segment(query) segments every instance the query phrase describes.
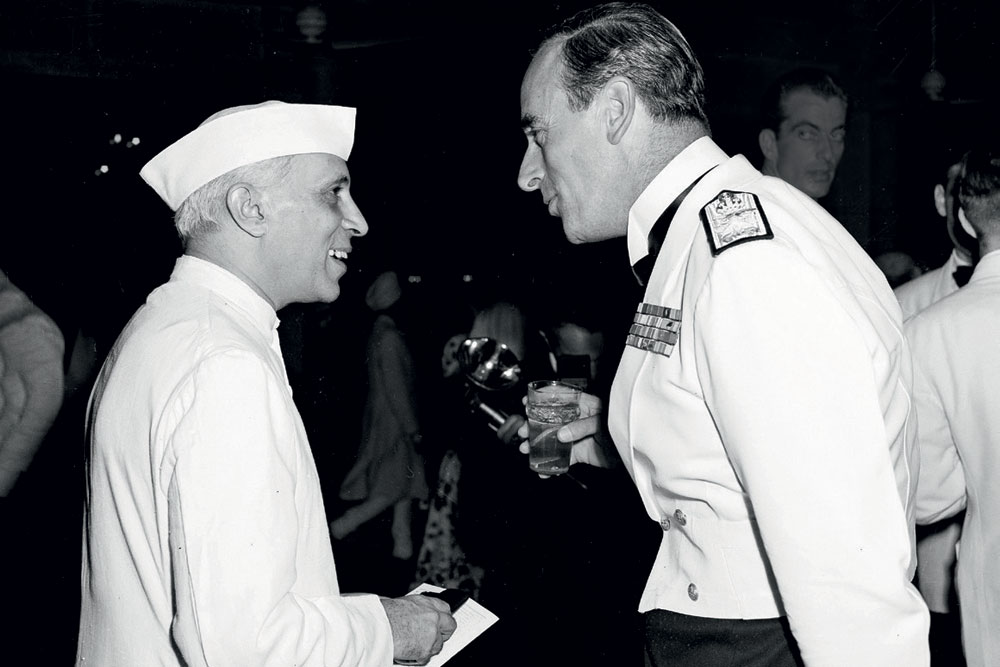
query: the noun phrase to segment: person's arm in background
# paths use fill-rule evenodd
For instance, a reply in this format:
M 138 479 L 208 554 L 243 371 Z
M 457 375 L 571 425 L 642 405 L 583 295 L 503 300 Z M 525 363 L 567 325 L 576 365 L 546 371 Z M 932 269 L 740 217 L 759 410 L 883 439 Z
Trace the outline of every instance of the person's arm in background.
M 64 398 L 64 340 L 58 326 L 36 306 L 0 272 L 0 497 L 5 497 L 11 492 L 20 474 L 27 469 L 59 413 Z

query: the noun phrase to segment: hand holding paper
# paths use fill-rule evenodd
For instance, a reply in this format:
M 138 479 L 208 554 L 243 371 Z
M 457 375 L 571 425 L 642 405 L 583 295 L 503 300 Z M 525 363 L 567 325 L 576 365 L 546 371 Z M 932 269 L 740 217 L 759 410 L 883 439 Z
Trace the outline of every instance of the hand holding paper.
M 453 612 L 457 627 L 451 637 L 444 644 L 441 652 L 433 657 L 426 664 L 430 667 L 438 667 L 446 662 L 497 621 L 498 617 L 474 600 L 470 598 Z M 424 583 L 412 590 L 408 595 L 418 594 L 426 592 L 439 592 L 446 590 L 441 587 Z

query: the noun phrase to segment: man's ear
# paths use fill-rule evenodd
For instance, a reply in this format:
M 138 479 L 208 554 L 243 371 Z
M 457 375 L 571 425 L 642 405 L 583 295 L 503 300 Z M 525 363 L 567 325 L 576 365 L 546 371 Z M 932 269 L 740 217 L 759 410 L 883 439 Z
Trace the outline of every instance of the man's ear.
M 968 219 L 963 208 L 960 208 L 958 212 L 958 218 L 961 225 L 964 230 L 971 236 L 978 239 L 978 234 Z
M 611 145 L 618 145 L 624 137 L 635 115 L 637 102 L 634 89 L 630 81 L 622 77 L 615 77 L 607 82 L 601 92 L 602 112 L 601 119 L 605 126 L 607 139 Z
M 760 131 L 758 137 L 758 141 L 761 152 L 766 160 L 775 164 L 778 158 L 777 141 L 776 135 L 773 129 L 765 128 Z
M 947 217 L 947 205 L 944 186 L 938 183 L 934 188 L 934 201 L 936 209 L 940 217 Z
M 259 238 L 265 234 L 267 225 L 260 207 L 260 193 L 251 185 L 244 183 L 234 184 L 228 191 L 226 201 L 229 213 L 239 228 L 252 237 Z

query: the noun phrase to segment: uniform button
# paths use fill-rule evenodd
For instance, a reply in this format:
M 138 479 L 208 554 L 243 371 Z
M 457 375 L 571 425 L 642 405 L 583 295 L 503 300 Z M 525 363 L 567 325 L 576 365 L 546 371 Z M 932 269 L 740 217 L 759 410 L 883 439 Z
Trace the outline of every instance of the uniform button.
M 686 516 L 680 509 L 676 509 L 674 513 L 674 517 L 679 526 L 685 526 L 687 521 L 686 520 Z
M 669 530 L 671 526 L 670 517 L 663 517 L 660 521 L 661 528 L 665 531 Z
M 699 593 L 697 587 L 694 583 L 690 583 L 688 587 L 688 594 L 689 598 L 693 601 L 697 601 L 699 597 Z

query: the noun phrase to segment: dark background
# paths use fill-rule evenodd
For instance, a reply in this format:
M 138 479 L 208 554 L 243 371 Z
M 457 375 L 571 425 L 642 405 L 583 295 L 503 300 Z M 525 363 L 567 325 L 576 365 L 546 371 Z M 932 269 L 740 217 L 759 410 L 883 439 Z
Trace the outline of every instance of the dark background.
M 137 175 L 154 154 L 220 108 L 272 99 L 358 106 L 359 115 L 351 166 L 354 193 L 371 227 L 368 236 L 356 243 L 341 299 L 329 306 L 294 306 L 280 313 L 293 380 L 323 477 L 332 481 L 350 463 L 353 449 L 329 444 L 351 442 L 359 429 L 364 376 L 363 349 L 369 318 L 361 303 L 366 285 L 383 268 L 396 268 L 405 279 L 420 366 L 433 374 L 443 341 L 468 323 L 468 303 L 504 295 L 543 315 L 557 302 L 581 303 L 609 328 L 609 361 L 613 363 L 638 296 L 622 240 L 571 247 L 536 195 L 520 193 L 515 179 L 525 142 L 519 127 L 518 84 L 544 28 L 592 2 L 347 0 L 313 3 L 322 12 L 303 12 L 308 2 L 193 0 L 6 0 L 0 7 L 0 63 L 4 229 L 0 239 L 0 267 L 60 324 L 70 346 L 80 330 L 95 339 L 102 354 L 149 291 L 166 279 L 180 250 L 169 211 Z M 989 3 L 966 0 L 898 0 L 797 3 L 784 1 L 755 3 L 653 2 L 686 35 L 706 70 L 713 135 L 724 149 L 759 162 L 756 116 L 761 92 L 774 77 L 795 66 L 816 65 L 835 72 L 851 95 L 847 148 L 830 196 L 823 202 L 871 254 L 902 248 L 927 268 L 941 264 L 951 247 L 933 207 L 930 190 L 949 159 L 994 133 L 999 78 L 994 57 L 999 24 Z M 72 399 L 17 492 L 31 524 L 0 547 L 19 554 L 23 576 L 5 602 L 19 623 L 3 625 L 2 646 L 21 646 L 34 664 L 66 664 L 72 660 L 78 599 L 82 432 L 86 388 Z M 931 101 L 920 83 L 932 65 L 946 77 L 943 99 Z
M 316 44 L 303 37 L 304 2 L 179 0 L 7 0 L 0 9 L 0 72 L 6 103 L 3 172 L 7 227 L 0 243 L 0 264 L 62 323 L 101 312 L 120 320 L 168 273 L 178 249 L 167 210 L 137 176 L 138 169 L 152 155 L 219 108 L 271 98 L 358 106 L 357 144 L 351 161 L 356 193 L 372 229 L 355 254 L 357 271 L 389 265 L 421 277 L 425 293 L 452 286 L 466 276 L 536 292 L 564 272 L 598 264 L 616 279 L 627 272 L 621 243 L 571 249 L 537 197 L 518 192 L 515 178 L 524 144 L 518 125 L 518 83 L 542 29 L 590 2 L 347 0 L 314 4 L 326 15 L 313 22 Z M 762 89 L 778 73 L 808 63 L 836 72 L 852 96 L 847 149 L 831 194 L 824 202 L 869 251 L 904 248 L 925 265 L 935 265 L 949 249 L 931 204 L 930 189 L 943 148 L 969 146 L 993 120 L 999 77 L 992 61 L 999 24 L 985 3 L 962 0 L 854 1 L 831 3 L 653 3 L 685 32 L 706 69 L 713 133 L 724 149 L 758 160 L 756 114 Z M 945 100 L 931 103 L 919 84 L 932 63 L 946 76 Z M 346 301 L 363 289 L 364 278 L 346 278 Z

